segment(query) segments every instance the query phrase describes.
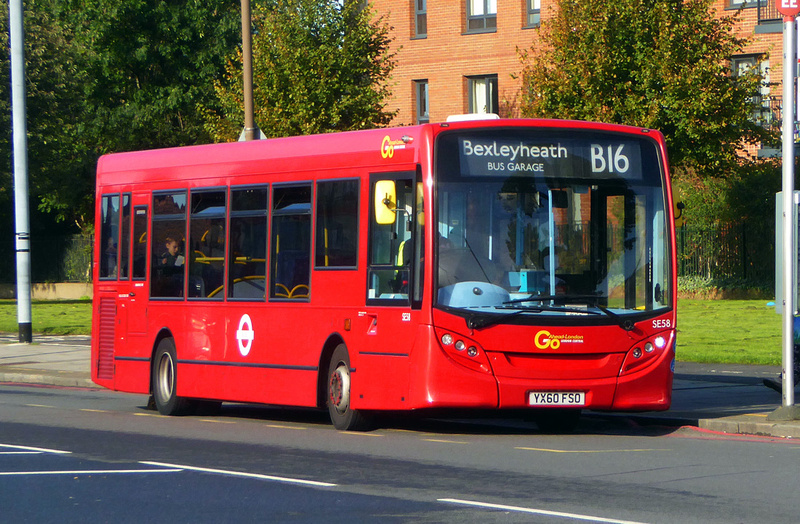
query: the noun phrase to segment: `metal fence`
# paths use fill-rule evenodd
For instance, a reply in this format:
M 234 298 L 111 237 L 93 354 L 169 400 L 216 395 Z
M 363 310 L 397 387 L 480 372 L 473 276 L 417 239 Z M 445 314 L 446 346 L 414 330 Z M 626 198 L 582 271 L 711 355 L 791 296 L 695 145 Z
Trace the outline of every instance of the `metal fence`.
M 53 236 L 31 236 L 31 279 L 33 283 L 60 282 L 91 282 L 92 244 L 91 238 L 80 235 L 55 235 Z M 0 247 L 0 266 L 7 269 L 0 272 L 0 283 L 15 283 L 15 258 L 13 242 L 4 242 Z
M 712 227 L 701 227 L 683 226 L 677 231 L 678 271 L 679 276 L 695 276 L 710 279 L 728 279 L 755 285 L 766 286 L 774 284 L 775 272 L 774 246 L 775 238 L 775 227 L 772 221 L 758 222 L 754 221 L 735 224 L 723 224 Z

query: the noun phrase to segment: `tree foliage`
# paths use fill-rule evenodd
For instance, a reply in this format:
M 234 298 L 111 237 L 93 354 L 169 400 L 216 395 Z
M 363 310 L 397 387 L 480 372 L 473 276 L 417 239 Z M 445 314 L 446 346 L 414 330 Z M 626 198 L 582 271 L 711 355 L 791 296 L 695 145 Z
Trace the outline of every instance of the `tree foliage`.
M 87 75 L 84 51 L 73 44 L 74 34 L 71 27 L 60 20 L 54 7 L 54 0 L 31 0 L 26 4 L 24 39 L 28 156 L 29 193 L 46 209 L 56 198 L 72 208 L 80 208 L 77 214 L 83 214 L 92 200 L 93 185 L 88 177 L 80 176 L 89 169 L 91 162 L 85 153 L 85 144 L 80 142 L 85 106 L 85 87 Z M 4 189 L 10 191 L 11 163 L 10 82 L 6 81 L 0 85 L 2 105 L 2 128 L 6 138 L 2 143 L 2 175 Z M 9 56 L 5 53 L 2 57 L 1 74 L 7 80 L 9 72 Z M 4 43 L 7 43 L 8 13 L 4 12 L 2 19 Z
M 226 0 L 82 0 L 71 18 L 83 29 L 78 42 L 92 51 L 89 75 L 92 79 L 89 101 L 94 110 L 90 116 L 104 150 L 113 151 L 184 145 L 209 141 L 202 116 L 197 109 L 198 104 L 213 104 L 215 97 L 213 83 L 223 75 L 227 57 L 237 48 L 241 38 L 240 3 Z
M 395 63 L 393 54 L 389 52 L 389 27 L 360 1 L 335 2 L 328 0 L 275 0 L 253 7 L 253 65 L 255 120 L 267 137 L 276 137 L 368 128 L 387 124 L 394 114 L 386 109 L 386 101 L 390 93 L 388 80 Z M 243 127 L 242 49 L 228 63 L 225 78 L 215 86 L 221 109 L 206 108 L 207 128 L 217 141 L 236 139 Z
M 210 141 L 197 105 L 215 105 L 214 81 L 222 77 L 227 57 L 235 50 L 240 40 L 239 3 L 222 0 L 27 0 L 25 8 L 25 37 L 28 143 L 30 192 L 41 208 L 59 219 L 74 221 L 82 227 L 90 226 L 93 216 L 94 176 L 97 157 L 108 152 L 184 145 Z M 6 161 L 0 175 L 5 192 L 10 191 L 10 162 Z M 0 86 L 3 93 L 0 104 L 8 104 L 8 81 Z M 1 18 L 5 36 L 8 26 L 8 14 L 6 10 Z M 8 75 L 8 55 L 3 57 L 2 74 Z M 5 160 L 10 156 L 6 141 L 0 155 Z M 9 134 L 10 126 L 1 127 Z
M 736 77 L 729 64 L 730 57 L 742 52 L 746 41 L 733 33 L 737 15 L 716 17 L 708 0 L 558 0 L 556 16 L 544 23 L 540 31 L 542 48 L 523 53 L 523 100 L 521 110 L 526 116 L 566 118 L 620 123 L 661 130 L 665 134 L 672 164 L 680 170 L 702 176 L 720 176 L 740 164 L 742 145 L 775 139 L 751 119 L 761 80 L 757 70 Z

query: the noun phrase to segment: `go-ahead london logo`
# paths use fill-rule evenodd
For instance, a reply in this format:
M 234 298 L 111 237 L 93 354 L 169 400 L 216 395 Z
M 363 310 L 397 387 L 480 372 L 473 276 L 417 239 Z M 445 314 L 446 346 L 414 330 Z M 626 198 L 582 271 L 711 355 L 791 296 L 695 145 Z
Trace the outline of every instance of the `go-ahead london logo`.
M 534 342 L 537 348 L 542 349 L 559 349 L 562 343 L 574 343 L 581 344 L 585 341 L 583 335 L 575 335 L 553 334 L 546 330 L 541 330 L 534 336 Z

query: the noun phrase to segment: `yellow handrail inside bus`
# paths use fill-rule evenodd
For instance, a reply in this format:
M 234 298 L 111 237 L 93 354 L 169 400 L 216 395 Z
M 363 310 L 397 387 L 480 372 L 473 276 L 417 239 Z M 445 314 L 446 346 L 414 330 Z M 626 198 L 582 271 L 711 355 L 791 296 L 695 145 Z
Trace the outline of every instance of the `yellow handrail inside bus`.
M 234 279 L 233 284 L 239 283 L 240 282 L 250 280 L 258 280 L 256 279 L 266 280 L 266 277 L 263 275 L 251 275 Z M 225 284 L 223 284 L 209 293 L 206 297 L 212 297 L 214 296 L 223 290 Z
M 308 298 L 310 289 L 308 285 L 303 284 L 299 284 L 295 286 L 290 290 L 285 285 L 278 283 L 275 284 L 276 289 L 275 296 L 281 298 Z M 306 289 L 304 294 L 295 294 L 296 292 L 304 290 L 302 289 Z M 281 293 L 277 292 L 278 286 L 285 292 Z

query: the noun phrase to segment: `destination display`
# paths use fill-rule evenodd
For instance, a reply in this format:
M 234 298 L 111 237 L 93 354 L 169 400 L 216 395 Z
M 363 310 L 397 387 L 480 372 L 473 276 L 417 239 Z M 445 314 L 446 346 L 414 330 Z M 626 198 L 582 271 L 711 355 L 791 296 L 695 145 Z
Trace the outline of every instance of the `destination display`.
M 461 136 L 458 141 L 461 176 L 531 176 L 581 178 L 620 178 L 630 180 L 641 180 L 642 176 L 640 141 L 620 139 L 600 139 L 580 140 L 567 138 L 550 140 L 531 139 L 489 138 L 485 136 Z

